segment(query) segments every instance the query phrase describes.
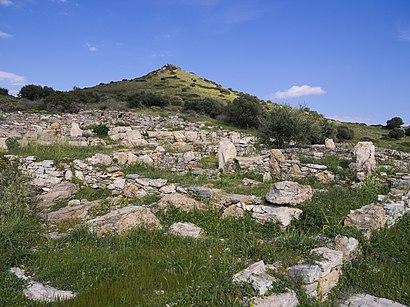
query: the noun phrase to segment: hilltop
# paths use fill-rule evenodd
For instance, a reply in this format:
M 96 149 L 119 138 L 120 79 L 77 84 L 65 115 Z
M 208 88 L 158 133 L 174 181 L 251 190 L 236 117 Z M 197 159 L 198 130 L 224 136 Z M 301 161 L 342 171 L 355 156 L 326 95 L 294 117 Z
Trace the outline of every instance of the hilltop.
M 99 85 L 85 89 L 88 91 L 104 95 L 130 95 L 142 91 L 164 95 L 170 97 L 180 97 L 184 100 L 188 99 L 209 98 L 217 99 L 227 102 L 231 102 L 238 96 L 238 92 L 223 87 L 219 84 L 215 82 L 199 76 L 192 72 L 188 72 L 172 64 L 167 64 L 161 68 L 151 72 L 141 77 L 127 80 L 117 81 L 113 81 L 107 84 L 101 83 Z

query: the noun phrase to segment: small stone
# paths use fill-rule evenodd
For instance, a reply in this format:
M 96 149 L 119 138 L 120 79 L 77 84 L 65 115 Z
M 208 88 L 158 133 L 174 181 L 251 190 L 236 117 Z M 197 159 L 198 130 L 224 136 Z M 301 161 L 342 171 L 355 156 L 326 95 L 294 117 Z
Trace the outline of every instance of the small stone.
M 289 276 L 293 278 L 298 278 L 298 277 L 302 278 L 304 284 L 311 284 L 319 280 L 321 275 L 321 268 L 317 265 L 313 265 L 306 264 L 302 265 L 298 265 L 290 267 L 288 269 Z
M 184 236 L 185 237 L 200 238 L 203 231 L 202 229 L 194 224 L 190 223 L 175 223 L 170 226 L 171 233 L 178 235 Z

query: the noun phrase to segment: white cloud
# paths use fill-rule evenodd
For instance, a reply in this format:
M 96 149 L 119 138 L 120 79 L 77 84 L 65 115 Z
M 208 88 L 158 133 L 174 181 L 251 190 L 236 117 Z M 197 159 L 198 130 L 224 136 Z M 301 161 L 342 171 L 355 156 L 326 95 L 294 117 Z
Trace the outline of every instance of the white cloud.
M 0 71 L 0 81 L 4 81 L 9 84 L 12 85 L 18 85 L 16 86 L 24 85 L 26 82 L 26 78 L 13 73 L 8 72 Z
M 287 90 L 285 91 L 279 91 L 275 93 L 272 97 L 273 98 L 283 99 L 284 98 L 291 98 L 303 96 L 318 95 L 322 95 L 326 93 L 321 87 L 314 87 L 307 85 L 304 85 L 300 86 L 293 86 Z
M 93 53 L 97 51 L 97 48 L 89 43 L 86 43 L 86 45 L 88 49 L 91 53 Z
M 410 27 L 400 27 L 400 25 L 397 29 L 397 37 L 399 41 L 408 42 L 410 42 Z
M 2 31 L 0 31 L 0 39 L 6 39 L 11 38 L 14 36 L 10 34 Z
M 10 0 L 0 0 L 0 5 L 7 6 L 9 6 L 13 4 L 14 3 Z

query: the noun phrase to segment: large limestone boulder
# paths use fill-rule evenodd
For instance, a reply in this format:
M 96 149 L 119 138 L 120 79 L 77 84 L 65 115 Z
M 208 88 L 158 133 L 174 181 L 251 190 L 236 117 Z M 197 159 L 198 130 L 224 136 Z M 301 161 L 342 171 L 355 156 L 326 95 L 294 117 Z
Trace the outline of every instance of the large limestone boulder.
M 329 138 L 325 139 L 325 148 L 332 150 L 335 150 L 336 148 L 335 144 L 333 140 L 334 139 L 327 139 Z
M 359 142 L 354 148 L 353 155 L 354 153 L 354 162 L 350 164 L 350 168 L 355 171 L 359 173 L 364 173 L 366 176 L 370 174 L 375 172 L 377 168 L 375 157 L 375 147 L 372 142 Z
M 169 194 L 164 196 L 158 203 L 158 207 L 164 209 L 168 207 L 169 206 L 174 206 L 174 207 L 186 212 L 195 210 L 206 211 L 208 210 L 208 208 L 205 204 L 198 201 L 184 194 L 178 193 L 172 193 L 174 194 Z
M 313 194 L 313 190 L 310 186 L 306 185 L 302 185 L 296 182 L 288 181 L 283 181 L 272 184 L 270 190 L 265 196 L 267 201 L 273 204 L 280 205 L 287 205 L 294 206 L 299 205 L 311 200 Z
M 378 229 L 384 226 L 386 220 L 385 211 L 382 206 L 372 205 L 368 205 L 359 209 L 350 211 L 350 212 L 346 217 L 344 223 L 347 226 L 352 226 L 360 230 L 364 230 L 367 235 L 370 235 L 371 231 Z
M 77 185 L 73 183 L 66 181 L 65 181 L 56 185 L 49 191 L 45 194 L 40 195 L 37 199 L 38 201 L 38 207 L 41 209 L 46 209 L 50 207 L 56 203 L 57 202 L 68 198 L 75 194 L 78 189 Z
M 135 227 L 147 228 L 152 229 L 162 229 L 160 222 L 156 216 L 147 208 L 140 206 L 128 206 L 123 208 L 113 211 L 105 215 L 98 217 L 87 222 L 90 232 L 94 232 L 98 235 L 104 235 L 110 233 L 123 234 Z
M 70 136 L 73 137 L 82 137 L 82 134 L 83 132 L 80 127 L 78 123 L 74 122 L 73 121 L 71 127 L 70 132 Z
M 380 298 L 366 294 L 357 294 L 350 296 L 344 303 L 340 304 L 340 307 L 405 307 L 405 305 L 383 298 Z
M 235 148 L 234 144 L 227 139 L 222 139 L 219 145 L 218 152 L 218 168 L 220 169 L 224 169 L 224 167 L 228 160 L 236 158 L 237 154 L 236 148 Z

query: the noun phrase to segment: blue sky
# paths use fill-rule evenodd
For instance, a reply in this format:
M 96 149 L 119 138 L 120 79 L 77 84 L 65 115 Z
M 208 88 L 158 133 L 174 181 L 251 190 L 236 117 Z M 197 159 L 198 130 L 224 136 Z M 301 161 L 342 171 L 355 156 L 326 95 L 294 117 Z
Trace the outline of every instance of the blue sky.
M 255 95 L 260 98 L 294 105 L 303 104 L 330 117 L 343 120 L 371 123 L 384 123 L 393 116 L 401 116 L 406 123 L 410 124 L 410 0 L 404 0 L 203 0 L 137 0 L 133 1 L 77 0 L 0 0 L 0 86 L 16 92 L 24 83 L 40 84 L 63 90 L 141 76 L 166 64 L 171 63 L 228 87 Z

